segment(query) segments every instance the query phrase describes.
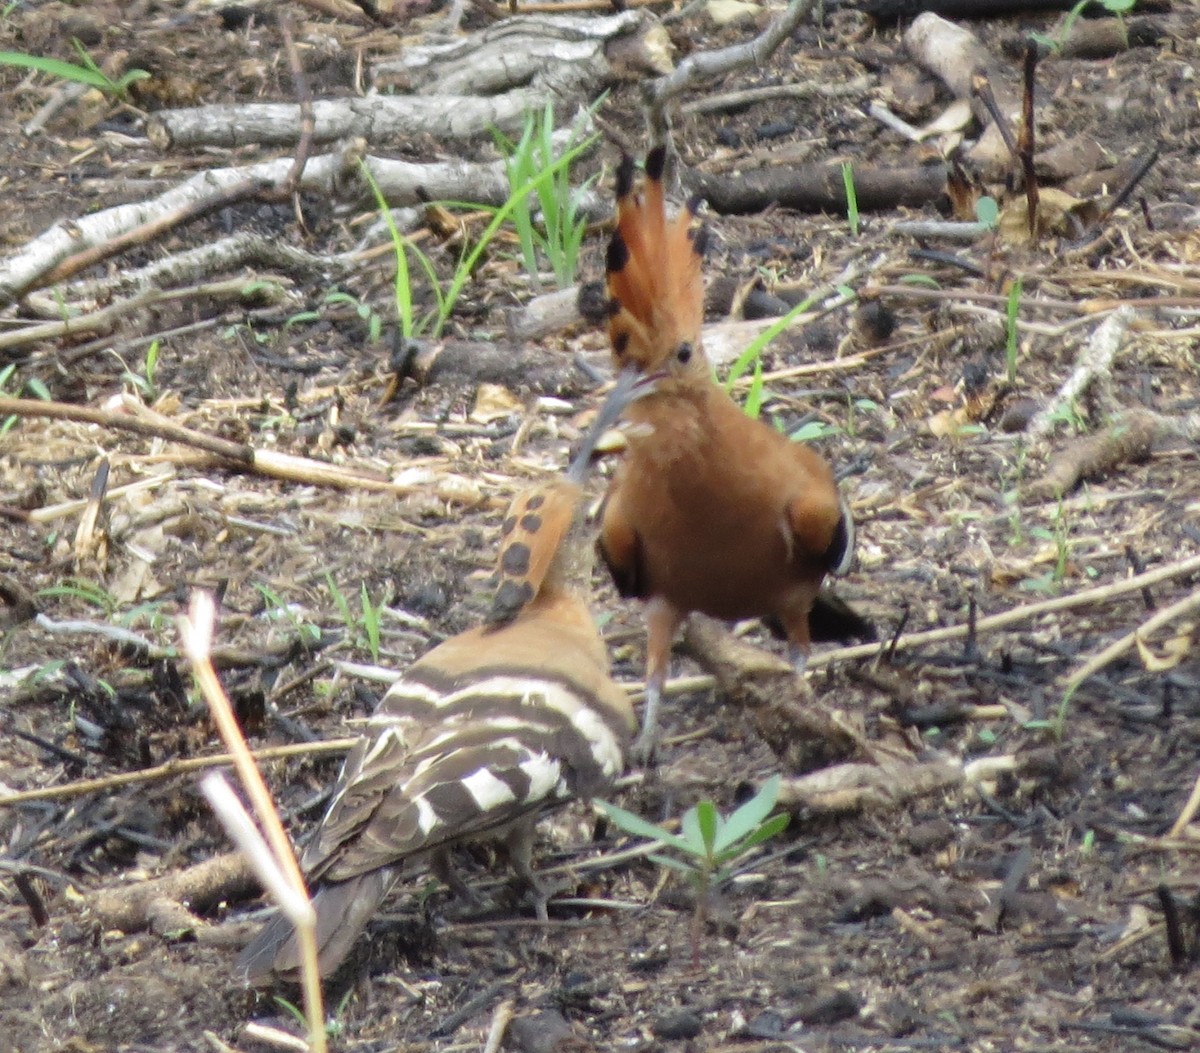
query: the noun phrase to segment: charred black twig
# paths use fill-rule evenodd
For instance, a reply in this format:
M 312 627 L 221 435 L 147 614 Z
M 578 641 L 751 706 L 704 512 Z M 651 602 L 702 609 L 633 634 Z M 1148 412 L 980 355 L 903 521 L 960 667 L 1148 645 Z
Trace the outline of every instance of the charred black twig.
M 1032 40 L 1026 43 L 1023 67 L 1024 75 L 1022 125 L 1017 154 L 1022 170 L 1027 206 L 1028 227 L 1031 239 L 1036 239 L 1038 234 L 1038 209 L 1039 195 L 1034 163 L 1035 139 L 1034 96 L 1038 51 L 1036 44 Z
M 986 109 L 1011 156 L 1015 158 L 1019 157 L 1019 150 L 1010 123 L 996 101 L 987 73 L 982 70 L 974 74 L 971 81 L 972 91 Z

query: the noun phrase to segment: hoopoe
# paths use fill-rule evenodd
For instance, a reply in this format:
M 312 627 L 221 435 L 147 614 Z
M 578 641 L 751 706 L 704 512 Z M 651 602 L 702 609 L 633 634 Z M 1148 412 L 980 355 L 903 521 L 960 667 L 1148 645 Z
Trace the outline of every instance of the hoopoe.
M 599 548 L 621 595 L 647 600 L 646 699 L 641 732 L 630 753 L 643 763 L 653 751 L 656 721 L 673 636 L 688 613 L 698 611 L 722 619 L 762 618 L 783 628 L 792 661 L 802 670 L 811 646 L 810 618 L 820 638 L 869 631 L 855 614 L 847 624 L 831 602 L 814 606 L 826 574 L 846 571 L 853 552 L 853 525 L 829 464 L 818 453 L 746 414 L 714 379 L 700 341 L 704 296 L 702 266 L 707 231 L 694 229 L 698 200 L 668 221 L 662 181 L 666 150 L 658 148 L 648 154 L 642 191 L 635 190 L 633 163 L 626 157 L 617 174 L 617 225 L 607 251 L 608 327 L 614 360 L 634 398 L 625 413 L 625 453 L 610 485 L 603 514 Z
M 600 794 L 625 767 L 625 751 L 637 724 L 627 694 L 610 677 L 608 658 L 585 601 L 593 562 L 594 532 L 588 528 L 581 484 L 594 441 L 604 429 L 603 413 L 566 477 L 518 494 L 503 523 L 494 598 L 485 624 L 447 640 L 416 661 L 388 691 L 345 761 L 330 807 L 301 856 L 301 865 L 314 895 L 321 974 L 325 976 L 343 961 L 394 882 L 416 861 L 424 859 L 444 869 L 448 847 L 465 840 L 496 838 L 506 841 L 513 867 L 541 896 L 537 908 L 544 917 L 544 898 L 531 866 L 532 839 L 538 817 L 568 800 Z M 291 924 L 281 915 L 269 921 L 240 955 L 239 970 L 253 983 L 298 969 L 298 945 Z

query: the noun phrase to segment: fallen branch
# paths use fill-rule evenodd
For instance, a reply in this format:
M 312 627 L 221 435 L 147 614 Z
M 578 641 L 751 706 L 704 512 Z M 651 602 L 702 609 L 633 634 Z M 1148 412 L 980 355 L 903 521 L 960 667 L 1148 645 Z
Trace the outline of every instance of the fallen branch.
M 212 858 L 196 865 L 168 873 L 159 878 L 102 889 L 89 897 L 86 904 L 88 912 L 106 929 L 116 929 L 127 933 L 143 930 L 148 927 L 157 904 L 163 900 L 186 905 L 193 911 L 203 911 L 224 902 L 249 898 L 259 892 L 259 885 L 241 853 L 229 852 Z
M 667 103 L 687 89 L 740 70 L 763 65 L 784 40 L 788 39 L 815 4 L 816 0 L 791 0 L 784 12 L 771 21 L 762 33 L 751 40 L 718 50 L 695 52 L 678 65 L 675 70 L 649 83 L 645 90 L 651 132 L 663 139 L 669 124 L 666 114 Z
M 823 163 L 763 169 L 726 176 L 696 171 L 688 174 L 689 189 L 702 196 L 714 211 L 724 214 L 757 212 L 772 204 L 807 212 L 844 212 L 847 207 L 845 181 L 841 165 Z M 944 198 L 946 191 L 946 171 L 941 163 L 916 167 L 891 169 L 854 167 L 854 186 L 858 206 L 861 211 L 888 210 L 903 206 L 918 207 Z
M 225 466 L 250 471 L 271 478 L 314 485 L 392 493 L 398 496 L 406 496 L 427 489 L 434 481 L 427 472 L 410 469 L 400 472 L 393 481 L 362 470 L 258 448 L 223 439 L 176 424 L 126 396 L 124 413 L 116 413 L 69 404 L 0 397 L 0 416 L 13 415 L 30 418 L 47 418 L 94 424 L 107 428 L 175 442 L 213 455 Z M 478 502 L 480 489 L 467 481 L 462 485 L 451 485 L 439 489 L 439 496 L 447 500 L 468 504 Z
M 1074 489 L 1080 482 L 1110 473 L 1128 463 L 1135 463 L 1147 459 L 1158 442 L 1171 437 L 1183 437 L 1195 442 L 1200 440 L 1200 413 L 1181 419 L 1167 417 L 1145 409 L 1134 409 L 1119 415 L 1101 431 L 1070 443 L 1052 459 L 1042 476 L 1021 490 L 1020 499 L 1023 504 L 1057 500 Z
M 844 717 L 828 709 L 817 699 L 808 683 L 784 660 L 748 642 L 735 638 L 717 621 L 695 613 L 688 620 L 684 638 L 684 650 L 715 678 L 716 686 L 726 700 L 744 710 L 756 730 L 780 760 L 785 774 L 803 774 L 851 758 L 871 755 L 861 732 L 851 727 Z
M 1071 408 L 1092 384 L 1105 383 L 1110 377 L 1113 363 L 1134 317 L 1134 310 L 1124 305 L 1106 317 L 1096 329 L 1080 354 L 1077 366 L 1048 407 L 1033 418 L 1027 429 L 1028 438 L 1036 442 L 1049 434 L 1061 418 L 1062 410 Z

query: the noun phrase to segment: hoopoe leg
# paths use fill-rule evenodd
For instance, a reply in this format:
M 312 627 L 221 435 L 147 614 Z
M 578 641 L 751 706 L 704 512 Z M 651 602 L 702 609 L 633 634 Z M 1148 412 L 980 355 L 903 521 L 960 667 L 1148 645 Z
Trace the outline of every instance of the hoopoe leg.
M 450 847 L 446 845 L 441 845 L 432 852 L 430 859 L 430 870 L 439 879 L 458 897 L 472 906 L 478 906 L 481 902 L 479 896 L 465 883 L 453 864 Z
M 641 732 L 629 752 L 632 763 L 645 767 L 652 759 L 656 743 L 657 717 L 663 689 L 668 672 L 671 644 L 684 617 L 672 604 L 656 596 L 647 603 L 646 612 L 647 636 L 646 685 Z
M 532 867 L 532 854 L 536 828 L 536 819 L 524 819 L 516 822 L 510 829 L 505 837 L 505 844 L 512 869 L 533 895 L 536 917 L 542 922 L 548 921 L 548 902 L 552 896 L 563 890 L 564 885 L 538 876 Z
M 797 674 L 804 674 L 811 647 L 811 638 L 809 622 L 809 612 L 812 604 L 805 604 L 802 610 L 781 615 L 780 619 L 787 635 L 787 657 Z

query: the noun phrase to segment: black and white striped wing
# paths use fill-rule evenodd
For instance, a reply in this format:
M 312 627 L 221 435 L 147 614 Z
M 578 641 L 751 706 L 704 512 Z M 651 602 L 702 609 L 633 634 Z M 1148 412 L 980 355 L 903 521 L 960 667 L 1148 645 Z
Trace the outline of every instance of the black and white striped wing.
M 622 769 L 627 728 L 580 684 L 503 669 L 475 670 L 465 683 L 422 663 L 391 687 L 369 725 L 367 739 L 347 761 L 340 788 L 303 861 L 309 876 L 337 882 L 457 840 L 481 836 L 576 796 L 599 793 Z

